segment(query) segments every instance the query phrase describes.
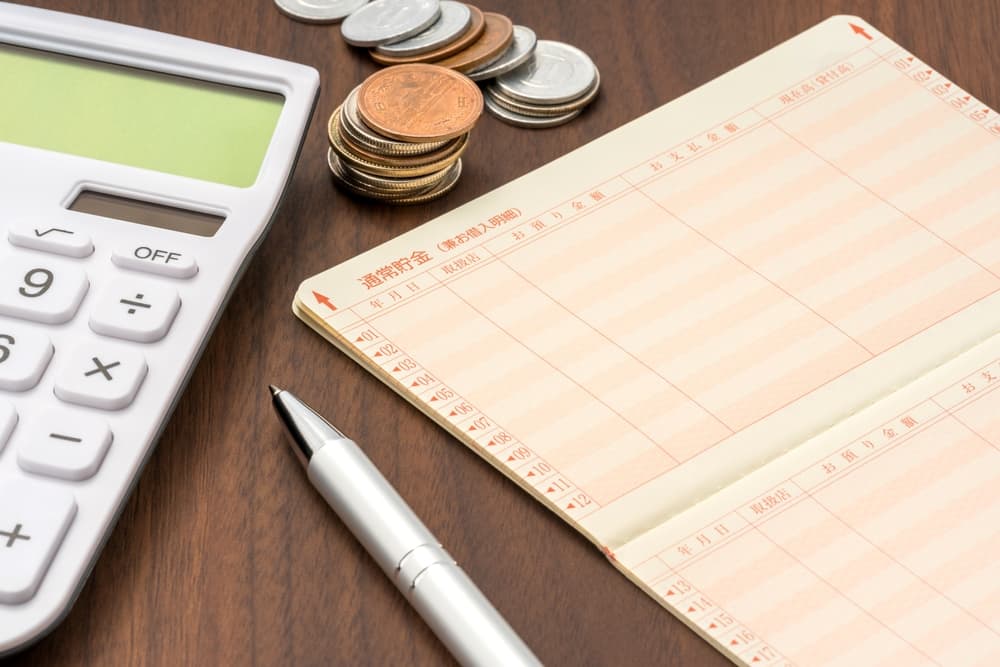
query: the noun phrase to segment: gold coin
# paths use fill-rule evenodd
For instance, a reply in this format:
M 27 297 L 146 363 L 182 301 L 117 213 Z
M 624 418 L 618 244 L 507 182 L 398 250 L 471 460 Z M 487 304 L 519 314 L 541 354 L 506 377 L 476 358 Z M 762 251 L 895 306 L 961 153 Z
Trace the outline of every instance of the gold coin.
M 435 186 L 446 177 L 450 169 L 451 165 L 439 171 L 426 176 L 410 178 L 390 178 L 369 174 L 341 161 L 341 166 L 344 172 L 350 176 L 353 181 L 362 186 L 388 193 L 408 193 L 413 194 L 425 191 Z
M 469 132 L 483 111 L 483 98 L 478 86 L 466 77 L 447 68 L 425 64 L 408 64 L 386 68 L 370 76 L 362 85 L 357 98 L 359 116 L 366 125 L 380 134 L 403 141 L 421 143 L 450 139 Z
M 512 21 L 505 16 L 491 12 L 484 12 L 486 26 L 480 38 L 466 49 L 447 58 L 436 61 L 432 64 L 462 72 L 469 72 L 484 64 L 491 62 L 503 54 L 512 42 L 514 33 Z
M 373 60 L 382 65 L 393 65 L 413 63 L 427 63 L 442 59 L 464 50 L 480 38 L 486 26 L 484 14 L 480 9 L 471 5 L 467 5 L 471 11 L 472 16 L 469 28 L 453 42 L 432 51 L 417 55 L 409 56 L 393 56 L 379 53 L 376 49 L 370 49 L 370 54 Z
M 338 159 L 336 154 L 331 150 L 328 154 L 328 160 L 331 173 L 336 183 L 341 187 L 351 193 L 367 198 L 395 204 L 409 204 L 429 201 L 443 195 L 452 189 L 459 179 L 462 168 L 462 161 L 458 160 L 446 170 L 445 176 L 434 185 L 421 192 L 412 193 L 400 192 L 393 192 L 389 193 L 376 191 L 357 184 L 351 180 L 351 175 L 345 171 L 345 165 Z
M 334 127 L 330 137 L 331 141 L 331 148 L 344 161 L 359 169 L 371 174 L 400 178 L 407 177 L 424 176 L 438 171 L 450 165 L 460 157 L 468 144 L 467 140 L 460 144 L 447 156 L 439 160 L 423 165 L 416 166 L 394 165 L 388 159 L 377 161 L 370 160 L 353 152 L 343 142 L 340 137 L 338 118 L 334 117 L 330 120 Z
M 433 164 L 454 156 L 456 152 L 463 152 L 468 141 L 469 134 L 462 135 L 448 142 L 439 149 L 433 152 L 416 155 L 397 154 L 374 151 L 367 147 L 359 144 L 346 130 L 346 124 L 341 123 L 339 129 L 339 137 L 345 147 L 358 156 L 369 161 L 394 167 L 419 167 L 429 164 Z

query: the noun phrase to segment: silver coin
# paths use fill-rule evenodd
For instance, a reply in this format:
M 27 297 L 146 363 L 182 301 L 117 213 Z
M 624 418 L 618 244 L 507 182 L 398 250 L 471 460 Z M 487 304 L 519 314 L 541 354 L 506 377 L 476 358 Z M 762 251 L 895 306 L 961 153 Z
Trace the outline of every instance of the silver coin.
M 600 78 L 599 73 L 592 88 L 579 98 L 560 104 L 543 105 L 524 102 L 508 96 L 494 85 L 489 85 L 485 90 L 498 105 L 515 113 L 531 116 L 556 116 L 587 107 L 597 96 L 600 89 Z
M 452 0 L 440 0 L 441 15 L 431 27 L 415 36 L 408 39 L 390 44 L 384 44 L 376 47 L 376 51 L 382 54 L 394 56 L 410 56 L 423 54 L 449 44 L 466 32 L 472 20 L 472 13 L 468 6 L 463 3 Z
M 587 55 L 575 47 L 555 41 L 539 40 L 532 58 L 518 68 L 498 77 L 495 83 L 504 93 L 513 98 L 537 104 L 556 104 L 578 98 L 592 87 L 597 75 L 596 66 Z
M 485 107 L 492 115 L 509 124 L 521 127 L 538 129 L 551 127 L 563 124 L 573 119 L 582 112 L 578 109 L 562 115 L 541 117 L 523 115 L 505 109 L 497 104 L 489 95 L 484 95 Z
M 508 49 L 497 59 L 468 73 L 467 76 L 474 81 L 479 81 L 494 78 L 511 71 L 519 67 L 532 57 L 536 47 L 537 41 L 536 35 L 531 29 L 524 26 L 515 25 L 513 41 Z
M 367 4 L 344 20 L 341 29 L 343 38 L 351 45 L 369 47 L 403 40 L 418 34 L 432 25 L 440 16 L 440 5 L 438 0 L 377 0 Z
M 276 5 L 280 11 L 291 17 L 305 22 L 318 23 L 327 23 L 341 21 L 367 3 L 369 0 L 275 0 Z

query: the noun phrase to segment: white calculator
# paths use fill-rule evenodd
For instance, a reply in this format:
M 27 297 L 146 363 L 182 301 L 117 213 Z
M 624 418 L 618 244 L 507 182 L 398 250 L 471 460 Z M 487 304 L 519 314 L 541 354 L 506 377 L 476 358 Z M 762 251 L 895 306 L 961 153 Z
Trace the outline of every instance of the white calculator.
M 318 73 L 312 68 L 197 41 L 81 17 L 0 3 L 0 655 L 17 650 L 46 633 L 68 612 L 91 569 L 201 353 L 238 278 L 270 225 L 297 158 L 319 89 Z

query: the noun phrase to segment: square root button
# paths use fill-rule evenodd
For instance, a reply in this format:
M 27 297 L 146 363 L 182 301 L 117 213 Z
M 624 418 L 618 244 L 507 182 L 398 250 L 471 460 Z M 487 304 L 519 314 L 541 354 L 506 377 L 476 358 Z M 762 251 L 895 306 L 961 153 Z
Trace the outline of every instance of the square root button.
M 123 347 L 99 344 L 87 344 L 79 347 L 64 359 L 64 367 L 59 375 L 54 388 L 57 397 L 66 402 L 106 410 L 119 410 L 131 405 L 149 370 L 142 355 Z
M 127 245 L 115 249 L 112 253 L 112 262 L 122 268 L 165 276 L 173 278 L 186 279 L 193 277 L 198 273 L 198 265 L 191 254 L 174 249 L 140 245 Z

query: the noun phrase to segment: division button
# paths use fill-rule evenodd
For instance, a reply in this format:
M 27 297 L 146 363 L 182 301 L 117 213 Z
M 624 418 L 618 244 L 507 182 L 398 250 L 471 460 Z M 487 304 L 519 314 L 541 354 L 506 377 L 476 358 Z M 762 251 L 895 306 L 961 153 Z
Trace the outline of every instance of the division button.
M 176 289 L 134 280 L 119 280 L 110 285 L 102 294 L 90 318 L 90 328 L 98 334 L 145 343 L 151 343 L 162 339 L 169 330 L 180 307 L 180 300 Z
M 112 262 L 122 268 L 155 274 L 173 278 L 186 279 L 193 277 L 198 273 L 198 265 L 191 254 L 174 249 L 140 245 L 127 245 L 115 249 L 112 254 Z
M 67 491 L 23 479 L 0 479 L 0 604 L 18 604 L 30 600 L 35 594 L 76 513 L 77 506 L 74 497 Z
M 20 223 L 12 226 L 8 232 L 8 240 L 16 246 L 78 258 L 88 257 L 94 252 L 94 246 L 89 236 L 68 226 L 57 224 L 41 224 Z
M 112 433 L 107 423 L 100 418 L 52 411 L 30 425 L 23 437 L 19 436 L 18 462 L 21 468 L 32 473 L 76 481 L 88 479 L 98 471 L 112 441 Z
M 69 357 L 57 380 L 54 390 L 57 397 L 66 402 L 107 410 L 120 410 L 131 404 L 144 380 L 148 369 L 145 359 L 139 354 L 126 348 L 99 344 L 88 344 L 77 348 Z

